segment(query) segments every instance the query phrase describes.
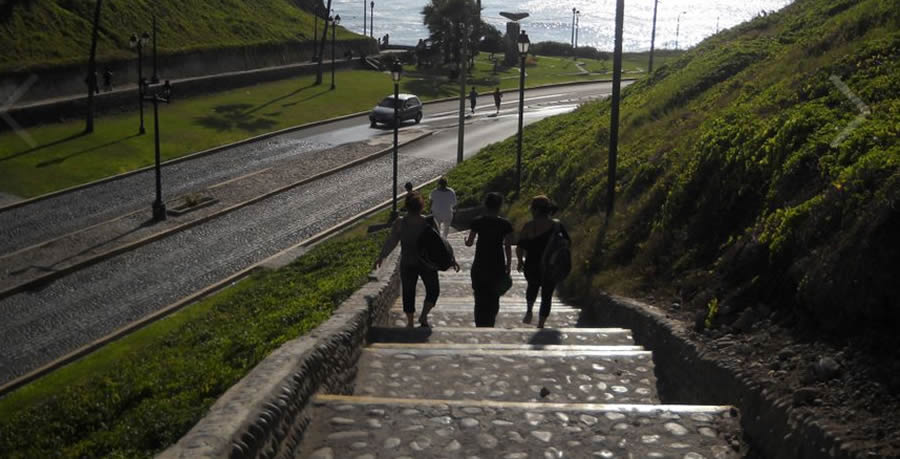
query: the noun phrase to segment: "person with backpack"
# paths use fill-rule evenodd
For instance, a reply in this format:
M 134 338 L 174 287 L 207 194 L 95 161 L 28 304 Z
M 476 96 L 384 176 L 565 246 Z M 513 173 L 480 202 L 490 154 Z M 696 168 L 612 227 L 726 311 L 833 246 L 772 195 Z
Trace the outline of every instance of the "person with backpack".
M 475 300 L 474 313 L 476 327 L 493 327 L 499 310 L 499 298 L 511 285 L 510 272 L 511 268 L 513 227 L 509 221 L 499 215 L 503 200 L 502 194 L 488 193 L 484 202 L 486 212 L 471 223 L 471 229 L 465 241 L 466 246 L 470 247 L 477 241 L 474 259 L 471 271 L 472 285 Z
M 551 310 L 551 301 L 556 284 L 564 278 L 571 266 L 569 247 L 570 238 L 564 226 L 557 220 L 550 218 L 557 209 L 548 197 L 541 195 L 532 199 L 530 210 L 533 218 L 524 225 L 520 233 L 516 250 L 517 260 L 517 271 L 524 272 L 527 283 L 526 297 L 527 309 L 522 323 L 531 323 L 534 303 L 540 290 L 541 299 L 538 328 L 543 328 Z
M 434 266 L 427 266 L 421 261 L 420 240 L 426 231 L 437 233 L 432 219 L 426 219 L 421 213 L 424 207 L 424 199 L 418 192 L 411 192 L 405 198 L 406 215 L 395 220 L 392 226 L 390 235 L 384 243 L 381 252 L 374 265 L 375 269 L 379 269 L 383 261 L 399 243 L 401 245 L 400 270 L 403 309 L 407 319 L 407 327 L 412 328 L 414 324 L 416 287 L 419 278 L 421 278 L 425 287 L 425 298 L 419 320 L 421 327 L 429 327 L 427 316 L 436 303 L 440 293 L 440 289 L 437 271 Z M 459 267 L 454 260 L 452 264 L 458 272 Z M 438 234 L 437 240 L 442 240 Z

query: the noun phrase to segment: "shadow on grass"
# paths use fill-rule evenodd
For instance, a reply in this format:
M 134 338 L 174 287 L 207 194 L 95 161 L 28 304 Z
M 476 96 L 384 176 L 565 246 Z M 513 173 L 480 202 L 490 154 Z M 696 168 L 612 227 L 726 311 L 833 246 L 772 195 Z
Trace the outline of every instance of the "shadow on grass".
M 8 156 L 0 158 L 0 162 L 10 160 L 48 148 L 68 142 L 86 135 L 83 131 L 42 145 L 18 152 L 12 154 Z
M 236 129 L 248 132 L 255 132 L 260 130 L 269 129 L 277 125 L 276 121 L 253 115 L 250 111 L 254 107 L 249 104 L 227 104 L 214 107 L 213 114 L 195 118 L 194 121 L 201 126 L 221 132 L 231 131 Z
M 285 95 L 277 97 L 253 108 L 248 110 L 245 114 L 252 114 L 262 110 L 270 105 L 275 104 L 290 98 L 316 86 L 315 84 L 310 84 L 310 85 L 300 88 Z M 307 98 L 302 100 L 308 100 Z
M 432 79 L 426 78 L 407 81 L 404 85 L 404 90 L 408 91 L 421 97 L 428 97 L 433 98 L 446 97 L 458 95 L 459 84 L 457 80 L 439 79 Z M 469 77 L 466 82 L 467 89 L 472 86 L 479 87 L 494 87 L 499 86 L 499 79 L 495 77 L 485 77 L 473 78 Z
M 74 152 L 60 157 L 47 160 L 35 165 L 36 168 L 43 168 L 60 164 L 74 157 L 118 144 L 130 139 L 141 136 L 138 134 L 133 134 L 101 145 L 97 145 L 92 147 Z

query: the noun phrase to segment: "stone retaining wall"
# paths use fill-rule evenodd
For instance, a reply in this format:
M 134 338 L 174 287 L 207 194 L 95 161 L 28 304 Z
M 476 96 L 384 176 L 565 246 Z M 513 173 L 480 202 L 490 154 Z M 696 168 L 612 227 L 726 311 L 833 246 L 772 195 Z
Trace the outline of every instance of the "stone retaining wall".
M 780 459 L 857 458 L 850 447 L 825 430 L 814 420 L 793 414 L 790 397 L 779 399 L 762 389 L 749 373 L 732 363 L 706 356 L 702 348 L 688 338 L 688 332 L 680 322 L 666 318 L 664 313 L 652 307 L 627 298 L 611 296 L 594 300 L 587 308 L 592 321 L 601 326 L 615 326 L 631 329 L 636 342 L 654 352 L 654 360 L 660 395 L 664 403 L 734 405 L 741 411 L 742 428 L 751 445 L 753 456 Z
M 309 423 L 309 401 L 315 393 L 351 394 L 357 363 L 370 327 L 386 324 L 389 311 L 399 294 L 399 250 L 395 250 L 379 270 L 374 272 L 369 282 L 342 304 L 329 320 L 305 336 L 288 342 L 272 353 L 218 400 L 203 419 L 176 444 L 159 455 L 161 459 L 186 458 L 292 458 Z

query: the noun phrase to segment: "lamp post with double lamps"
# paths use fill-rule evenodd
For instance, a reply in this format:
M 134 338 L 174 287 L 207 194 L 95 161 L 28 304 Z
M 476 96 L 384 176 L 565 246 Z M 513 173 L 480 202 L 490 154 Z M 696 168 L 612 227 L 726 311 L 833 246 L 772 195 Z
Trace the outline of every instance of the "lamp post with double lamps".
M 397 203 L 398 167 L 398 141 L 399 119 L 398 108 L 400 104 L 399 93 L 399 84 L 402 74 L 402 66 L 398 59 L 391 65 L 391 75 L 394 85 L 394 114 L 393 125 L 394 129 L 393 140 L 393 170 L 392 193 L 392 209 L 389 220 L 393 221 L 398 217 Z
M 141 135 L 145 134 L 144 118 L 143 103 L 144 99 L 143 95 L 144 81 L 142 70 L 143 64 L 143 47 L 150 41 L 150 36 L 146 31 L 139 36 L 136 32 L 132 34 L 130 40 L 130 46 L 137 49 L 138 59 L 137 65 L 138 71 L 138 84 L 139 106 L 140 119 L 139 134 Z
M 166 219 L 166 208 L 162 198 L 161 171 L 160 134 L 158 110 L 159 103 L 170 103 L 171 99 L 172 89 L 169 81 L 167 79 L 164 84 L 155 86 L 156 91 L 152 94 L 148 94 L 152 87 L 144 81 L 141 93 L 143 99 L 153 103 L 154 111 L 155 141 L 155 175 L 156 195 L 152 207 L 153 220 L 158 222 Z
M 523 126 L 524 101 L 525 67 L 526 59 L 530 46 L 530 42 L 528 37 L 524 30 L 521 30 L 517 43 L 521 63 L 520 68 L 519 103 L 519 114 L 518 125 L 517 148 L 516 171 L 516 197 L 519 196 L 521 188 L 522 164 L 522 148 Z
M 339 14 L 333 17 L 329 17 L 332 32 L 331 55 L 331 85 L 330 89 L 333 90 L 336 88 L 335 83 L 335 47 L 336 27 L 341 23 L 341 18 Z

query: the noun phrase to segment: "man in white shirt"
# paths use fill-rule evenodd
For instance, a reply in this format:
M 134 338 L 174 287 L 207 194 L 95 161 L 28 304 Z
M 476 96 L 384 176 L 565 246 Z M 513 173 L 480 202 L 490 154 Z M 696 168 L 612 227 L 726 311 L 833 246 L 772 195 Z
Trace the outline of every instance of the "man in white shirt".
M 454 190 L 447 186 L 447 181 L 445 177 L 441 177 L 438 181 L 438 187 L 430 193 L 431 211 L 433 216 L 438 226 L 439 231 L 444 239 L 447 238 L 457 202 L 456 194 Z

